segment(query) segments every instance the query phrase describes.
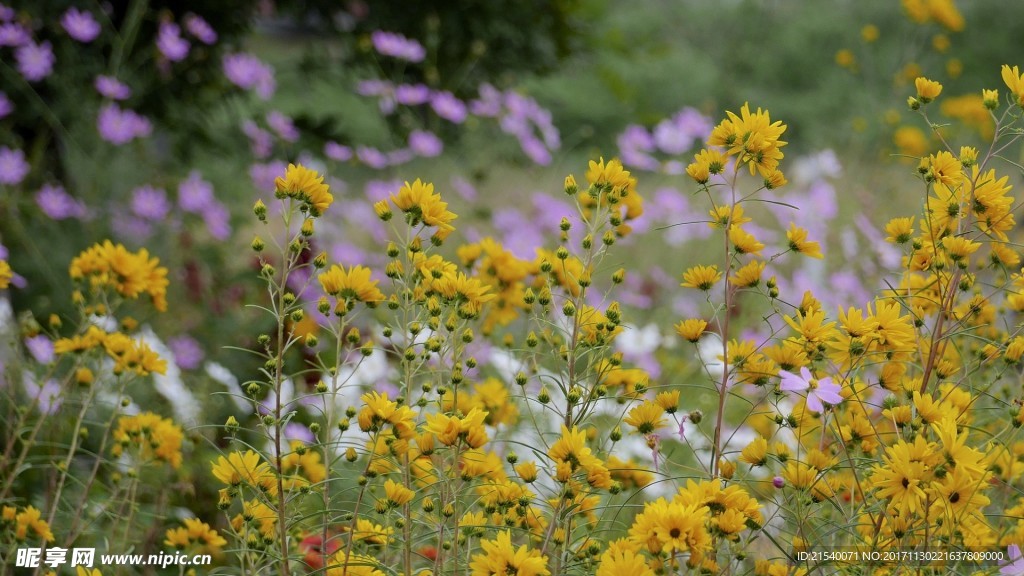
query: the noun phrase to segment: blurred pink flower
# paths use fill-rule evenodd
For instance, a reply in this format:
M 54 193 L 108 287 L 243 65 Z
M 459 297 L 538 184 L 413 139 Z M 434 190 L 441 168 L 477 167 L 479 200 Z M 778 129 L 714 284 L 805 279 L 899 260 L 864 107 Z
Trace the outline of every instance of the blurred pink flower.
M 162 22 L 159 27 L 156 45 L 161 54 L 169 60 L 175 62 L 183 60 L 188 54 L 190 46 L 189 42 L 181 36 L 181 29 L 177 24 L 170 22 Z
M 64 14 L 61 20 L 61 25 L 71 38 L 83 43 L 88 43 L 93 41 L 101 32 L 101 26 L 90 12 L 86 11 L 81 11 L 74 7 L 70 7 Z
M 817 413 L 824 411 L 823 403 L 834 405 L 841 403 L 843 399 L 840 393 L 841 387 L 833 382 L 830 377 L 815 379 L 807 367 L 801 367 L 799 376 L 784 370 L 780 370 L 779 374 L 782 378 L 780 386 L 781 391 L 800 392 L 807 391 L 806 401 L 807 409 Z
M 26 161 L 24 152 L 19 149 L 13 149 L 6 147 L 0 147 L 0 184 L 11 185 L 16 185 L 20 183 L 28 173 L 30 169 L 30 164 Z
M 130 97 L 132 93 L 130 87 L 111 76 L 100 75 L 96 77 L 94 84 L 95 89 L 104 97 L 114 100 L 124 100 Z
M 51 44 L 48 40 L 39 44 L 30 42 L 19 47 L 16 51 L 17 68 L 24 78 L 30 82 L 37 82 L 47 77 L 52 73 L 55 59 Z
M 371 41 L 376 51 L 380 54 L 412 62 L 420 62 L 425 58 L 426 52 L 423 46 L 416 40 L 407 38 L 401 34 L 388 32 L 380 30 L 376 30 L 371 35 Z
M 205 44 L 211 45 L 216 42 L 218 37 L 216 33 L 206 20 L 199 16 L 193 13 L 188 13 L 184 18 L 184 25 L 189 34 Z

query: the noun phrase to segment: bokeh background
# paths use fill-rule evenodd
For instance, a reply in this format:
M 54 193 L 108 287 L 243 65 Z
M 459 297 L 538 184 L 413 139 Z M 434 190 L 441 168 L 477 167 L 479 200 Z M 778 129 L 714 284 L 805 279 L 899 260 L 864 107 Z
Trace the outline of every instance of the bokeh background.
M 830 311 L 840 303 L 868 302 L 900 257 L 884 240 L 883 223 L 920 205 L 923 186 L 914 174 L 917 158 L 932 151 L 938 140 L 904 104 L 918 75 L 943 82 L 942 100 L 928 113 L 945 138 L 976 146 L 991 137 L 992 123 L 981 101 L 982 88 L 1000 88 L 999 67 L 1023 55 L 1024 4 L 1015 2 L 914 0 L 879 2 L 606 0 L 278 1 L 225 0 L 216 2 L 7 0 L 0 8 L 0 249 L 18 275 L 9 294 L 13 321 L 28 327 L 53 313 L 72 313 L 66 263 L 81 250 L 105 238 L 148 249 L 170 268 L 169 314 L 139 317 L 165 343 L 175 371 L 139 397 L 169 398 L 183 424 L 221 422 L 236 409 L 227 391 L 256 376 L 259 365 L 238 349 L 252 348 L 268 320 L 244 304 L 262 298 L 257 261 L 249 248 L 254 233 L 253 202 L 272 196 L 273 180 L 291 162 L 301 162 L 326 174 L 336 201 L 318 222 L 317 245 L 333 262 L 369 264 L 382 276 L 384 231 L 370 206 L 416 178 L 431 181 L 459 216 L 449 247 L 492 235 L 523 259 L 556 245 L 559 219 L 575 212 L 561 188 L 566 173 L 581 178 L 589 159 L 618 157 L 638 179 L 646 210 L 616 254 L 631 266 L 625 290 L 618 292 L 631 328 L 616 343 L 629 362 L 647 369 L 662 384 L 694 376 L 699 364 L 672 352 L 672 323 L 698 314 L 700 301 L 678 289 L 681 271 L 695 263 L 710 232 L 684 169 L 717 119 L 748 102 L 787 124 L 784 170 L 791 184 L 764 196 L 763 209 L 777 226 L 750 228 L 765 243 L 782 246 L 790 221 L 804 227 L 835 257 L 773 267 L 783 293 L 813 289 Z M 196 505 L 214 508 L 217 497 L 207 493 Z M 1012 161 L 1024 161 L 1018 147 L 1004 153 Z M 203 462 L 193 472 L 209 474 Z

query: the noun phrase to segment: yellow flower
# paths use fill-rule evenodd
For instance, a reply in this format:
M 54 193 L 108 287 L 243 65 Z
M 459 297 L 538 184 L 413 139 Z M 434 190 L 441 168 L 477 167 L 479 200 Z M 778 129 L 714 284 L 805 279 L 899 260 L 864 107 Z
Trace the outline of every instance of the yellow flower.
M 167 462 L 174 468 L 180 467 L 182 460 L 181 446 L 184 438 L 182 429 L 170 419 L 164 418 L 152 412 L 147 412 L 132 416 L 123 416 L 119 418 L 118 426 L 113 435 L 115 442 L 111 449 L 114 456 L 121 456 L 124 447 L 134 443 L 144 456 Z
M 636 181 L 631 177 L 630 172 L 625 170 L 621 163 L 618 159 L 612 159 L 606 163 L 601 157 L 599 161 L 589 161 L 589 168 L 586 174 L 586 179 L 591 185 L 615 191 L 627 190 L 631 193 L 635 187 Z
M 943 87 L 939 82 L 928 79 L 924 77 L 919 77 L 915 79 L 915 87 L 917 91 L 917 96 L 921 103 L 926 104 L 930 102 L 939 96 Z
M 980 243 L 969 240 L 961 236 L 947 236 L 942 239 L 942 244 L 948 253 L 951 260 L 958 263 L 962 260 L 976 252 L 981 247 Z
M 737 226 L 733 226 L 729 231 L 728 235 L 730 241 L 733 245 L 734 250 L 739 254 L 752 254 L 757 255 L 764 248 L 764 244 L 760 242 L 751 234 Z
M 703 184 L 707 182 L 712 174 L 719 174 L 723 172 L 727 162 L 726 155 L 714 148 L 701 149 L 694 157 L 695 162 L 690 164 L 686 170 L 688 175 L 698 183 Z
M 403 506 L 412 500 L 415 494 L 412 490 L 407 488 L 400 483 L 394 481 L 389 479 L 385 483 L 384 487 L 387 504 L 391 507 L 396 507 Z
M 279 196 L 295 198 L 305 203 L 308 207 L 312 216 L 317 217 L 323 214 L 329 207 L 333 201 L 333 195 L 329 193 L 329 186 L 323 182 L 324 177 L 316 172 L 301 165 L 289 164 L 284 177 L 276 177 L 275 182 L 275 191 Z
M 999 105 L 999 95 L 997 90 L 982 89 L 982 100 L 985 107 L 990 110 L 995 110 Z
M 907 243 L 913 237 L 914 231 L 914 218 L 910 217 L 898 217 L 890 220 L 885 227 L 885 232 L 890 235 L 884 240 L 891 243 L 902 244 Z
M 818 472 L 813 468 L 804 463 L 795 461 L 789 461 L 782 475 L 788 485 L 790 485 L 798 489 L 803 490 L 810 488 L 815 482 Z
M 105 335 L 102 342 L 105 351 L 114 361 L 114 373 L 119 374 L 130 371 L 140 376 L 145 376 L 153 372 L 162 374 L 166 372 L 167 363 L 143 341 L 134 339 L 124 334 L 118 332 Z
M 209 554 L 219 554 L 227 542 L 217 531 L 201 520 L 194 518 L 183 519 L 184 526 L 166 530 L 164 545 L 183 550 L 194 544 L 199 551 Z
M 251 450 L 242 453 L 235 451 L 230 453 L 227 458 L 219 456 L 217 462 L 212 464 L 212 471 L 215 477 L 225 484 L 231 486 L 236 486 L 245 483 L 253 487 L 261 488 L 271 494 L 276 494 L 276 482 L 269 465 L 265 462 L 261 462 L 261 455 Z
M 1024 107 L 1024 74 L 1022 74 L 1017 66 L 1010 67 L 1009 65 L 1003 65 L 1001 69 L 1002 79 L 1013 95 L 1016 99 L 1018 106 Z
M 707 326 L 707 321 L 700 319 L 687 319 L 676 324 L 675 328 L 678 334 L 685 339 L 694 343 L 698 341 L 705 330 Z
M 927 151 L 929 144 L 928 139 L 924 132 L 915 126 L 901 126 L 893 133 L 893 142 L 899 150 L 901 154 L 911 157 L 919 157 Z
M 696 504 L 686 505 L 674 502 L 666 502 L 662 497 L 654 502 L 645 504 L 644 511 L 636 517 L 630 531 L 630 540 L 637 545 L 646 546 L 650 552 L 672 555 L 679 553 L 690 553 L 699 557 L 712 543 L 706 527 L 710 519 L 710 512 L 707 506 Z
M 835 61 L 838 66 L 845 68 L 852 68 L 856 63 L 856 59 L 852 51 L 848 49 L 840 49 L 835 56 Z
M 628 415 L 624 420 L 625 423 L 636 428 L 639 433 L 646 435 L 665 425 L 665 421 L 662 417 L 665 411 L 662 407 L 655 403 L 647 401 L 631 409 Z
M 696 288 L 704 291 L 708 290 L 721 279 L 722 274 L 715 265 L 707 266 L 699 265 L 690 268 L 685 271 L 683 275 L 683 281 L 680 286 L 687 288 Z
M 440 414 L 426 415 L 426 430 L 434 434 L 441 443 L 447 446 L 455 445 L 461 439 L 471 448 L 479 448 L 489 440 L 484 426 L 484 422 L 488 413 L 475 407 L 462 418 Z
M 447 203 L 442 201 L 440 195 L 434 192 L 434 187 L 432 183 L 425 183 L 418 179 L 412 184 L 405 182 L 396 195 L 392 194 L 390 198 L 393 203 L 407 215 L 407 220 L 410 225 L 414 226 L 421 222 L 429 226 L 437 228 L 436 235 L 440 241 L 446 238 L 455 228 L 449 223 L 458 217 L 454 213 L 447 211 Z
M 934 467 L 942 461 L 943 456 L 934 443 L 928 442 L 920 434 L 912 444 L 900 438 L 896 445 L 888 447 L 883 458 L 883 462 L 873 467 L 869 481 L 878 498 L 888 500 L 890 509 L 899 511 L 901 515 L 914 514 L 922 511 L 927 498 L 925 490 L 932 479 Z
M 538 475 L 538 470 L 536 464 L 531 461 L 529 462 L 524 462 L 516 465 L 514 469 L 517 475 L 526 483 L 531 483 L 535 481 Z
M 9 264 L 6 260 L 0 260 L 0 289 L 7 289 L 13 276 L 12 270 Z
M 74 258 L 68 268 L 72 280 L 87 282 L 90 289 L 96 291 L 108 287 L 112 288 L 125 298 L 135 299 L 144 293 L 149 295 L 154 307 L 159 311 L 166 311 L 166 289 L 169 284 L 167 268 L 159 266 L 159 258 L 150 258 L 147 249 L 142 249 L 136 253 L 129 252 L 122 244 L 115 245 L 108 240 L 101 244 L 97 243 Z
M 41 511 L 33 506 L 28 506 L 15 515 L 15 538 L 20 541 L 24 541 L 28 536 L 28 531 L 30 530 L 47 542 L 53 542 L 55 538 L 48 523 L 42 519 L 42 515 Z
M 741 452 L 740 460 L 754 466 L 764 466 L 767 462 L 767 456 L 768 446 L 767 441 L 763 436 L 758 436 L 746 447 Z
M 760 282 L 761 275 L 766 265 L 764 261 L 753 260 L 737 270 L 735 274 L 728 279 L 730 283 L 739 287 L 752 287 L 757 286 Z
M 789 230 L 787 232 L 788 245 L 789 249 L 795 252 L 801 253 L 809 257 L 820 259 L 824 258 L 821 252 L 820 244 L 816 241 L 807 241 L 808 231 L 797 226 L 791 222 Z
M 378 280 L 371 280 L 371 270 L 363 266 L 354 266 L 346 270 L 343 266 L 333 265 L 317 277 L 324 291 L 328 294 L 342 299 L 359 301 L 369 304 L 374 304 L 385 299 L 383 294 L 377 287 Z
M 749 105 L 745 102 L 739 115 L 727 111 L 727 118 L 714 128 L 708 140 L 709 145 L 726 147 L 729 155 L 737 155 L 740 162 L 747 163 L 752 176 L 757 170 L 764 178 L 777 169 L 779 162 L 784 156 L 780 149 L 786 145 L 780 138 L 787 128 L 781 121 L 772 122 L 769 113 L 759 108 L 753 114 L 749 110 Z
M 541 555 L 540 551 L 530 549 L 527 545 L 523 545 L 516 549 L 511 541 L 511 534 L 508 530 L 499 533 L 494 540 L 481 540 L 480 544 L 483 554 L 474 554 L 470 567 L 472 576 L 493 576 L 497 575 L 518 576 L 549 576 L 551 572 L 547 568 L 547 556 Z
M 787 184 L 788 181 L 780 170 L 776 169 L 770 171 L 765 175 L 763 185 L 768 190 L 773 190 L 781 187 Z
M 750 217 L 744 217 L 744 211 L 742 205 L 738 203 L 731 206 L 727 205 L 717 206 L 708 212 L 712 220 L 708 223 L 710 228 L 731 228 L 751 221 Z
M 656 395 L 655 402 L 666 412 L 670 414 L 677 412 L 680 396 L 680 390 L 676 390 L 672 391 L 661 392 Z
M 289 489 L 321 483 L 326 477 L 326 468 L 321 459 L 321 454 L 318 450 L 309 449 L 301 440 L 294 440 L 290 443 L 291 451 L 283 456 L 281 462 L 281 470 L 283 478 L 283 486 Z
M 343 546 L 329 559 L 326 572 L 326 576 L 385 576 L 384 572 L 378 568 L 378 562 L 371 556 L 354 553 L 350 555 L 347 554 L 347 548 Z
M 948 187 L 958 185 L 963 177 L 962 166 L 957 158 L 947 151 L 943 151 L 930 156 L 927 160 L 927 178 L 938 182 Z
M 863 41 L 867 43 L 871 43 L 876 41 L 879 37 L 879 31 L 878 27 L 873 24 L 868 24 L 861 28 L 861 36 Z
M 655 576 L 654 572 L 647 563 L 645 558 L 631 550 L 619 548 L 620 549 L 610 549 L 602 554 L 595 576 Z

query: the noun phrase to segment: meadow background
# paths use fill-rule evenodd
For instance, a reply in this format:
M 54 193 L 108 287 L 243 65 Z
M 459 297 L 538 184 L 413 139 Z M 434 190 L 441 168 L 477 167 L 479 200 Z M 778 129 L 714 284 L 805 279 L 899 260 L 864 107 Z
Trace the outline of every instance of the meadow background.
M 567 241 L 578 244 L 586 223 L 563 188 L 569 173 L 586 189 L 587 162 L 617 158 L 632 175 L 645 207 L 600 266 L 604 277 L 623 266 L 628 272 L 614 294 L 625 321 L 605 352 L 646 373 L 651 390 L 685 390 L 677 411 L 656 435 L 628 433 L 619 454 L 671 478 L 699 477 L 709 464 L 698 456 L 721 398 L 713 380 L 721 347 L 691 347 L 673 326 L 687 318 L 712 318 L 704 294 L 681 288 L 683 270 L 706 262 L 722 240 L 707 223 L 709 206 L 686 169 L 726 111 L 763 107 L 788 126 L 782 168 L 790 182 L 745 207 L 758 240 L 784 248 L 790 221 L 809 231 L 826 258 L 771 260 L 775 286 L 794 307 L 809 289 L 831 318 L 839 307 L 862 306 L 899 280 L 902 250 L 886 239 L 889 219 L 919 213 L 923 200 L 919 161 L 948 141 L 985 149 L 995 127 L 981 90 L 999 88 L 1004 109 L 1010 94 L 999 75 L 1002 64 L 1023 65 L 1024 5 L 991 1 L 830 2 L 599 0 L 456 2 L 311 1 L 186 3 L 130 0 L 96 3 L 43 0 L 0 4 L 0 256 L 14 271 L 0 309 L 4 392 L 0 430 L 6 442 L 3 505 L 42 508 L 61 539 L 71 531 L 91 546 L 154 551 L 165 547 L 166 531 L 193 517 L 227 535 L 232 515 L 221 512 L 216 459 L 242 445 L 271 454 L 263 430 L 286 427 L 288 439 L 314 443 L 317 414 L 297 400 L 295 417 L 260 427 L 272 407 L 313 393 L 323 373 L 307 370 L 315 354 L 294 349 L 285 361 L 292 378 L 247 391 L 266 369 L 261 337 L 285 321 L 249 306 L 267 303 L 268 285 L 252 238 L 284 237 L 284 226 L 257 222 L 251 208 L 259 198 L 274 208 L 275 179 L 297 162 L 324 175 L 334 201 L 317 220 L 309 255 L 324 251 L 331 263 L 363 264 L 385 281 L 390 231 L 373 207 L 416 179 L 431 182 L 459 218 L 439 254 L 458 262 L 456 248 L 491 236 L 518 260 L 533 262 L 558 246 L 563 215 L 573 222 Z M 60 410 L 81 403 L 53 343 L 88 324 L 67 273 L 74 256 L 108 238 L 134 252 L 144 247 L 167 268 L 166 313 L 131 304 L 125 330 L 138 334 L 167 364 L 164 374 L 145 374 L 122 395 L 96 396 L 96 410 Z M 170 470 L 147 469 L 128 492 L 116 488 L 124 467 L 101 439 L 113 426 L 112 408 L 123 402 L 126 415 L 152 411 L 181 425 L 183 459 Z M 514 379 L 499 351 L 520 348 L 527 322 L 481 326 L 467 353 L 480 363 L 471 378 Z M 367 390 L 403 395 L 386 354 L 361 360 L 343 395 L 354 413 Z M 731 311 L 734 337 L 760 342 L 779 335 L 786 325 L 758 304 L 744 300 Z M 748 423 L 748 407 L 732 403 L 727 444 L 735 457 L 766 428 Z M 906 103 L 921 75 L 943 83 L 942 95 L 927 109 L 936 133 Z M 359 316 L 354 343 L 382 342 L 380 309 Z M 218 552 L 213 573 L 238 573 L 235 541 L 204 545 Z M 1024 151 L 1017 143 L 1001 152 L 1010 163 L 997 168 L 1019 189 Z M 1008 391 L 993 395 L 1010 411 L 1021 390 L 1016 366 L 1001 374 Z M 314 317 L 317 300 L 301 287 L 316 274 L 306 267 L 290 283 Z M 785 557 L 762 539 L 741 544 L 752 557 Z M 509 427 L 499 437 L 524 453 L 529 439 Z M 602 429 L 621 423 L 623 409 L 594 416 Z M 76 526 L 75 514 L 96 508 L 95 528 Z M 343 494 L 356 488 L 358 473 L 338 472 Z M 307 322 L 299 331 L 328 341 L 331 331 Z M 104 540 L 103 523 L 122 524 L 124 538 Z M 1009 477 L 1002 508 L 987 511 L 1000 517 L 1017 494 Z M 710 573 L 752 573 L 755 564 L 741 562 Z M 292 539 L 316 537 L 320 530 L 297 522 Z M 271 554 L 241 571 L 275 570 Z M 992 320 L 1013 338 L 1017 316 Z M 606 532 L 624 536 L 629 522 L 616 518 Z M 656 482 L 640 502 L 670 493 Z M 564 571 L 594 571 L 596 564 L 564 564 Z M 295 563 L 296 571 L 323 572 L 323 565 Z M 30 432 L 35 445 L 13 464 Z M 94 505 L 104 498 L 123 499 L 124 506 Z M 601 506 L 629 510 L 626 497 Z M 420 562 L 430 555 L 419 542 L 414 547 Z M 533 420 L 535 433 L 559 435 Z M 92 473 L 90 455 L 105 462 Z M 1020 252 L 1012 231 L 1006 246 Z

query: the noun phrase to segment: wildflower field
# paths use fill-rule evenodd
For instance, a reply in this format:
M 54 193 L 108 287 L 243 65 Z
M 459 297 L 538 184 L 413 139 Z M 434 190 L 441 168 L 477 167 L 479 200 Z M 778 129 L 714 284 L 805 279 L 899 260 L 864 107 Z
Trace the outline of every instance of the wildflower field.
M 132 575 L 529 576 L 1024 574 L 1024 236 L 1016 227 L 1024 174 L 1024 5 L 991 1 L 787 2 L 508 0 L 443 2 L 246 0 L 214 2 L 0 0 L 0 574 Z

